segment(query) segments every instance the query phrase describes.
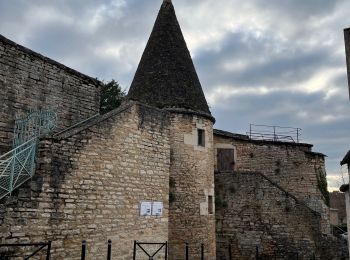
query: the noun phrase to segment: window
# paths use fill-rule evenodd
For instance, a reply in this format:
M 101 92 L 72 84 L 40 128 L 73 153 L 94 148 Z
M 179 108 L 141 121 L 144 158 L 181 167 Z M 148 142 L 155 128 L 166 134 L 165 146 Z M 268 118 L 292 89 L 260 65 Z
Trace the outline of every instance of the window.
M 197 129 L 198 139 L 198 146 L 206 147 L 205 146 L 205 131 L 202 129 Z
M 208 212 L 209 214 L 213 214 L 214 213 L 213 204 L 213 196 L 208 196 Z
M 234 149 L 217 149 L 217 170 L 220 172 L 230 172 L 234 171 L 235 162 L 234 153 Z

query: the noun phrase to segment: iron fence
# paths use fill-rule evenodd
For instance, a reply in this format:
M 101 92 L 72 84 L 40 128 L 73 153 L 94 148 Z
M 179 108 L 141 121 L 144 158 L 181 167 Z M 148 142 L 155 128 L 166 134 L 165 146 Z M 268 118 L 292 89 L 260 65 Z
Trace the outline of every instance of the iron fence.
M 249 131 L 250 132 L 247 132 L 247 136 L 248 134 L 250 139 L 257 140 L 267 141 L 278 142 L 291 142 L 298 143 L 300 142 L 301 132 L 301 128 L 285 127 L 278 126 L 260 125 L 250 124 Z
M 135 241 L 133 247 L 133 255 L 132 259 L 137 260 L 140 255 L 144 260 L 144 257 L 148 257 L 149 260 L 153 260 L 156 256 L 164 257 L 164 260 L 168 260 L 169 250 L 169 244 L 167 241 L 162 243 L 146 242 Z M 184 260 L 188 260 L 192 259 L 189 254 L 191 247 L 189 243 L 183 243 L 183 251 L 182 256 Z M 83 239 L 81 247 L 81 260 L 85 260 L 87 255 L 87 242 Z M 112 241 L 108 239 L 107 252 L 107 260 L 112 260 Z M 205 247 L 203 243 L 200 246 L 200 260 L 205 260 Z M 138 248 L 142 254 L 142 256 L 137 252 Z M 147 248 L 144 246 L 152 246 L 151 248 Z
M 0 157 L 0 199 L 11 193 L 15 189 L 33 176 L 35 169 L 35 160 L 37 148 L 38 140 L 37 138 L 33 138 L 7 153 L 1 156 Z
M 10 259 L 14 257 L 23 257 L 24 260 L 28 260 L 32 258 L 37 255 L 41 251 L 46 249 L 46 258 L 44 259 L 48 260 L 50 259 L 51 249 L 51 241 L 47 241 L 49 242 L 36 243 L 16 244 L 2 244 L 0 245 L 0 249 L 5 248 L 9 249 L 10 253 L 8 252 L 1 252 L 0 255 L 0 259 L 5 260 Z M 18 250 L 17 249 L 15 254 L 10 250 L 13 248 L 17 248 L 20 247 L 36 247 L 36 249 L 28 255 L 23 256 L 24 252 L 19 255 L 17 255 Z
M 35 162 L 40 135 L 41 136 L 48 133 L 56 127 L 56 123 L 57 117 L 55 113 L 51 111 L 35 111 L 37 112 L 32 112 L 26 117 L 16 119 L 15 124 L 13 144 L 13 149 L 0 157 L 0 199 L 11 193 L 15 189 L 31 178 L 34 174 L 35 170 Z

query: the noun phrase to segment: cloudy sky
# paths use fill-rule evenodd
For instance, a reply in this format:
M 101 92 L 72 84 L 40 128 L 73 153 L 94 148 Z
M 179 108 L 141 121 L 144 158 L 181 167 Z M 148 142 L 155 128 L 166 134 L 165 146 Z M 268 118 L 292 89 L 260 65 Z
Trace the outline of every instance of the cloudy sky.
M 341 172 L 346 173 L 346 169 L 340 169 L 339 162 L 350 147 L 350 105 L 347 87 L 343 32 L 343 28 L 350 27 L 350 0 L 340 0 L 173 0 L 182 29 L 193 58 L 212 112 L 217 119 L 216 128 L 244 134 L 249 128 L 249 123 L 302 127 L 302 141 L 314 144 L 314 150 L 328 155 L 326 162 L 330 189 L 337 189 L 342 183 Z M 128 89 L 150 33 L 162 0 L 0 0 L 0 34 L 14 41 L 86 74 L 107 81 L 113 78 L 119 81 L 124 88 Z

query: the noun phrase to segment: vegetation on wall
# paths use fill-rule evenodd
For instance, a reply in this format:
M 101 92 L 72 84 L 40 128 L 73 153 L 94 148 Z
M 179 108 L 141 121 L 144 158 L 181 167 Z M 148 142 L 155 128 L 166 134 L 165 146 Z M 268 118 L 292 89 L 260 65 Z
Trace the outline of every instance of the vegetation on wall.
M 169 192 L 169 203 L 172 203 L 176 201 L 176 197 L 174 193 L 173 192 Z
M 108 112 L 120 106 L 126 95 L 126 91 L 122 89 L 118 82 L 113 79 L 109 82 L 105 83 L 103 83 L 101 90 L 101 92 L 100 113 L 103 114 Z
M 320 191 L 323 196 L 323 199 L 326 205 L 328 206 L 330 205 L 330 201 L 327 182 L 326 175 L 326 173 L 325 172 L 321 170 L 316 176 L 317 177 L 317 181 L 318 187 Z
M 220 196 L 216 196 L 215 199 L 215 208 L 218 210 L 222 209 L 226 209 L 228 207 L 228 203 Z
M 169 180 L 169 185 L 170 189 L 169 194 L 169 203 L 172 203 L 176 201 L 176 197 L 174 192 L 176 184 L 175 180 L 173 179 L 175 178 L 170 177 Z

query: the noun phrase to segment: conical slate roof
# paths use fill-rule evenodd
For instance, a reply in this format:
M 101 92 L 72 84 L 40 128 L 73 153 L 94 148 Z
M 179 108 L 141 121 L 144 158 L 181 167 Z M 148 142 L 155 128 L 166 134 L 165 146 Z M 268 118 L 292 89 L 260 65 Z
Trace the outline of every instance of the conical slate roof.
M 146 104 L 161 108 L 166 108 L 187 109 L 211 115 L 198 77 L 179 24 L 177 19 L 173 5 L 170 0 L 164 0 L 160 10 L 151 34 L 130 88 L 128 95 L 129 99 L 136 100 Z

